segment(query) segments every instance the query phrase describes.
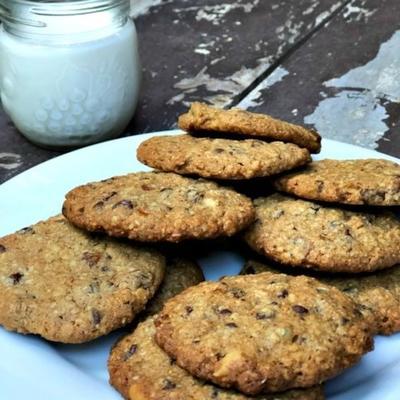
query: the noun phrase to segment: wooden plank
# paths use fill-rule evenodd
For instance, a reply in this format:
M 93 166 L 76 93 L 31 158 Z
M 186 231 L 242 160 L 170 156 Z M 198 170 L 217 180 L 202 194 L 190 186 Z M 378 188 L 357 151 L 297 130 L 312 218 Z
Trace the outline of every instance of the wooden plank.
M 132 0 L 133 12 L 138 32 L 143 69 L 143 80 L 141 96 L 135 117 L 127 130 L 126 134 L 168 129 L 174 126 L 178 115 L 185 109 L 189 101 L 206 99 L 213 104 L 225 105 L 241 93 L 272 64 L 316 28 L 348 0 L 227 0 L 223 2 L 214 0 Z M 6 115 L 0 111 L 0 182 L 32 166 L 61 153 L 37 148 L 19 135 Z
M 316 127 L 324 137 L 377 149 L 400 158 L 400 26 L 399 22 L 400 4 L 399 0 L 354 0 L 312 37 L 307 44 L 296 51 L 281 64 L 272 74 L 247 96 L 238 102 L 239 106 L 256 111 L 268 113 L 299 123 L 307 123 Z

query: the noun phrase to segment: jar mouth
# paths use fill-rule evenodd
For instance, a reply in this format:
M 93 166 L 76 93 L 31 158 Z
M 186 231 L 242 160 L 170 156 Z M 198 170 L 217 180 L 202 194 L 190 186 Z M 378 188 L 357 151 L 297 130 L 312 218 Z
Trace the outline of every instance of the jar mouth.
M 126 20 L 129 14 L 130 8 L 130 0 L 71 0 L 63 1 L 49 0 L 51 1 L 39 0 L 35 1 L 31 0 L 0 0 L 0 19 L 4 25 L 4 29 L 19 36 L 42 35 L 65 35 L 96 30 L 104 29 L 112 25 L 122 25 Z

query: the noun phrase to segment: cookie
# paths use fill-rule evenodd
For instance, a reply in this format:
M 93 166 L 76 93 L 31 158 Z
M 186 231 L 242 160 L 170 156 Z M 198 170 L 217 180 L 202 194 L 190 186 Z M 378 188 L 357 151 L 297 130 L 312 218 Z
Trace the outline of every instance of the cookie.
M 314 279 L 302 276 L 296 277 L 280 274 L 263 273 L 255 275 L 227 277 L 218 282 L 205 282 L 186 290 L 167 302 L 156 321 L 156 341 L 180 366 L 195 376 L 227 388 L 235 388 L 248 395 L 253 395 L 263 392 L 276 392 L 319 384 L 358 362 L 362 354 L 372 349 L 372 339 L 366 323 L 354 302 L 335 288 L 321 283 Z
M 232 400 L 244 400 L 248 399 L 261 400 L 321 400 L 325 399 L 321 386 L 305 389 L 292 390 L 277 394 L 260 396 L 251 398 L 235 392 L 219 388 L 211 384 L 198 380 L 176 365 L 172 359 L 158 347 L 154 339 L 155 330 L 153 318 L 150 318 L 138 326 L 133 333 L 120 340 L 112 350 L 109 359 L 108 366 L 110 377 L 110 382 L 122 395 L 125 399 L 136 400 L 203 400 L 207 399 Z
M 210 136 L 220 133 L 226 134 L 233 137 L 236 135 L 243 135 L 255 138 L 293 143 L 301 147 L 307 148 L 311 153 L 318 153 L 321 148 L 321 136 L 315 131 L 274 118 L 268 115 L 254 113 L 239 109 L 235 109 L 225 110 L 212 107 L 204 103 L 194 102 L 187 113 L 180 116 L 178 123 L 179 127 L 184 130 L 189 132 L 198 131 L 204 132 Z
M 153 315 L 161 311 L 165 302 L 187 288 L 196 285 L 204 280 L 203 272 L 196 262 L 187 258 L 176 256 L 167 257 L 166 262 L 166 269 L 164 279 L 157 292 L 154 297 L 150 300 L 145 309 L 142 313 L 143 317 Z
M 251 202 L 248 198 L 229 189 L 223 188 L 212 182 L 187 178 L 172 173 L 142 172 L 112 178 L 104 181 L 84 185 L 71 190 L 66 196 L 63 212 L 67 219 L 77 226 L 90 231 L 103 231 L 112 236 L 126 237 L 134 240 L 151 242 L 158 241 L 178 242 L 187 239 L 205 239 L 233 235 L 251 223 L 254 218 L 254 209 Z
M 131 322 L 135 315 L 141 311 L 161 283 L 164 273 L 165 259 L 159 252 L 132 244 L 120 243 L 113 239 L 96 237 L 76 229 L 61 216 L 57 216 L 0 239 L 0 324 L 9 330 L 25 334 L 38 334 L 48 340 L 67 343 L 81 343 L 94 339 Z
M 334 286 L 350 297 L 359 305 L 359 309 L 375 334 L 389 335 L 400 331 L 400 266 L 396 266 L 386 270 L 377 272 L 372 274 L 334 276 L 336 275 L 314 275 L 315 278 L 327 284 Z M 250 259 L 243 267 L 240 274 L 255 274 L 265 272 L 281 273 L 282 271 L 277 268 Z
M 280 177 L 275 181 L 275 185 L 278 190 L 296 195 L 300 197 L 312 200 L 341 203 L 345 204 L 381 206 L 393 206 L 400 205 L 400 165 L 393 162 L 381 159 L 347 160 L 331 160 L 327 159 L 310 163 L 305 169 Z
M 214 139 L 206 138 L 196 138 L 189 135 L 179 135 L 177 136 L 157 136 L 142 142 L 137 151 L 137 158 L 145 164 L 159 170 L 200 176 L 206 178 L 233 180 L 246 179 L 269 176 L 301 166 L 311 161 L 310 154 L 307 150 L 290 143 L 276 142 L 269 143 L 254 139 L 242 140 Z
M 256 221 L 244 234 L 245 241 L 256 251 L 280 263 L 297 267 L 304 267 L 322 271 L 355 273 L 372 271 L 391 267 L 400 262 L 400 221 L 391 212 L 373 213 L 350 211 L 333 207 L 325 207 L 315 203 L 278 194 L 256 199 L 254 203 L 256 210 Z

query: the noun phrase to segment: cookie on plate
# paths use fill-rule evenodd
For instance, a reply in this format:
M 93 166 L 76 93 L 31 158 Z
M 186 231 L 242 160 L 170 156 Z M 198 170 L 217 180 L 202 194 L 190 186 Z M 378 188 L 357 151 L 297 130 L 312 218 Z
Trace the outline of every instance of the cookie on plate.
M 304 276 L 296 277 L 280 274 L 263 273 L 255 275 L 228 277 L 216 282 L 205 282 L 190 288 L 168 301 L 156 320 L 156 341 L 180 366 L 196 376 L 227 388 L 235 388 L 248 395 L 253 395 L 263 392 L 274 392 L 303 387 L 310 387 L 334 376 L 359 361 L 360 357 L 372 348 L 371 334 L 366 323 L 354 302 L 335 288 Z
M 331 160 L 327 159 L 310 163 L 306 168 L 278 178 L 275 182 L 277 189 L 306 199 L 357 205 L 392 206 L 400 205 L 400 165 L 390 161 L 381 159 L 345 160 Z
M 359 309 L 366 319 L 373 332 L 377 334 L 389 335 L 400 331 L 400 266 L 396 266 L 385 270 L 369 274 L 355 275 L 345 275 L 341 276 L 331 275 L 314 275 L 313 277 L 327 284 L 334 286 L 350 297 L 359 305 Z M 248 274 L 255 274 L 264 272 L 283 273 L 277 268 L 254 260 L 250 260 L 245 263 L 240 273 L 241 275 Z M 297 270 L 293 270 L 288 272 L 293 274 Z
M 388 212 L 376 213 L 358 212 L 327 206 L 278 194 L 274 194 L 268 197 L 256 199 L 254 203 L 256 210 L 256 221 L 244 234 L 245 241 L 256 251 L 280 263 L 297 267 L 305 267 L 328 272 L 346 272 L 353 273 L 373 271 L 390 267 L 400 262 L 400 222 L 393 213 Z
M 289 142 L 308 149 L 311 153 L 318 153 L 321 148 L 321 137 L 316 131 L 283 121 L 274 118 L 268 115 L 254 113 L 239 109 L 235 109 L 225 110 L 212 107 L 204 103 L 194 102 L 188 112 L 180 116 L 178 123 L 179 127 L 185 131 L 194 132 L 198 131 L 203 132 L 211 136 L 220 133 L 234 137 L 234 135 L 243 135 L 256 138 L 277 141 Z
M 191 179 L 172 173 L 148 172 L 134 173 L 80 186 L 70 191 L 66 196 L 62 211 L 68 220 L 79 227 L 91 231 L 103 231 L 111 235 L 147 242 L 162 241 L 177 242 L 187 239 L 206 239 L 221 236 L 231 236 L 245 227 L 254 220 L 254 209 L 250 200 L 246 197 L 212 182 Z
M 269 143 L 254 139 L 242 140 L 237 140 L 202 138 L 198 138 L 186 135 L 156 136 L 141 143 L 137 151 L 137 158 L 145 164 L 159 170 L 200 176 L 206 178 L 233 180 L 246 179 L 269 176 L 301 166 L 311 161 L 310 153 L 306 150 L 290 143 L 276 142 Z
M 153 318 L 150 318 L 138 326 L 133 333 L 125 337 L 114 346 L 109 357 L 108 367 L 110 376 L 110 383 L 122 394 L 125 399 L 134 400 L 203 400 L 208 399 L 231 400 L 244 400 L 248 399 L 261 400 L 321 400 L 325 399 L 321 385 L 306 389 L 292 390 L 278 394 L 266 395 L 251 398 L 229 390 L 218 388 L 211 384 L 198 380 L 179 367 L 168 355 L 159 348 L 154 339 L 155 330 Z
M 142 313 L 142 316 L 149 316 L 158 313 L 163 307 L 166 301 L 189 287 L 196 285 L 204 280 L 204 276 L 201 268 L 196 262 L 190 259 L 178 256 L 171 256 L 166 258 L 166 267 L 164 279 L 155 295 L 148 303 L 145 309 Z
M 71 225 L 61 216 L 57 216 L 0 239 L 0 324 L 9 330 L 27 334 L 37 334 L 49 340 L 67 343 L 79 343 L 89 341 L 127 324 L 138 314 L 153 295 L 161 282 L 164 274 L 165 259 L 159 252 L 132 244 L 121 243 L 109 238 L 98 238 L 79 230 Z

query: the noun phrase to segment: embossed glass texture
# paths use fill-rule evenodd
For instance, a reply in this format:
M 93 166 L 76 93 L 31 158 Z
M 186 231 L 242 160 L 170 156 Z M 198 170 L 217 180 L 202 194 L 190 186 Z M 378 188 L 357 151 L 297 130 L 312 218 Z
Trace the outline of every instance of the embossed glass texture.
M 98 1 L 8 1 L 0 0 L 0 16 L 4 23 L 0 31 L 0 63 L 1 77 L 0 84 L 2 105 L 17 127 L 26 137 L 37 144 L 54 147 L 66 147 L 88 144 L 118 136 L 123 131 L 133 115 L 137 99 L 139 83 L 139 62 L 136 33 L 133 22 L 129 17 L 129 0 L 117 1 L 104 0 Z

